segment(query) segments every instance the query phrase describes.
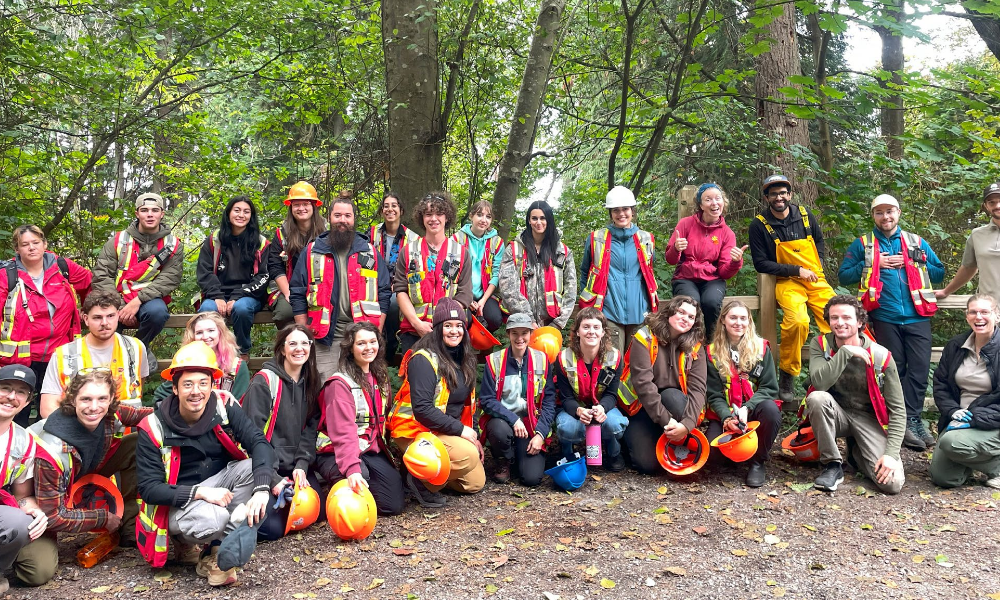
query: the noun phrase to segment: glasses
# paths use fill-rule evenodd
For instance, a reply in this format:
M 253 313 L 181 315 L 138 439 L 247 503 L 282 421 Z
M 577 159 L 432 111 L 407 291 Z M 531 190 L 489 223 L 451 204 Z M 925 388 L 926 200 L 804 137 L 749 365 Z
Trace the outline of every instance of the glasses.
M 790 197 L 790 192 L 786 190 L 775 192 L 768 192 L 766 197 L 770 199 L 776 199 L 784 197 Z
M 7 384 L 0 384 L 0 397 L 9 397 L 12 393 L 16 399 L 20 401 L 25 401 L 30 396 L 31 392 L 22 388 L 15 388 L 14 386 Z
M 103 367 L 89 367 L 81 369 L 77 372 L 78 374 L 85 375 L 93 373 L 111 373 L 111 369 L 105 366 Z
M 313 340 L 307 340 L 305 341 L 286 341 L 284 344 L 286 348 L 293 350 L 300 348 L 307 349 L 313 345 Z
M 898 210 L 894 208 L 891 208 L 886 210 L 876 211 L 872 214 L 876 219 L 881 218 L 885 216 L 892 216 L 898 213 Z
M 990 309 L 991 310 L 975 310 L 971 309 L 966 311 L 966 315 L 971 317 L 984 316 L 988 316 L 994 314 L 994 310 Z
M 189 381 L 185 382 L 179 387 L 186 392 L 190 392 L 197 388 L 198 389 L 204 391 L 210 390 L 212 386 L 211 380 L 206 381 L 194 382 Z

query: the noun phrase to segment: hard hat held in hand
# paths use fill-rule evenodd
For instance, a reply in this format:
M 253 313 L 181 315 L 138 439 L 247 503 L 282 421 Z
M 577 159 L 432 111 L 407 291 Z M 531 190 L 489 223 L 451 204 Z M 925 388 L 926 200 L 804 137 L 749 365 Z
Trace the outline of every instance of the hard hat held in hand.
M 427 432 L 421 432 L 407 448 L 403 457 L 403 461 L 409 472 L 415 477 L 432 485 L 442 485 L 448 480 L 451 470 L 450 458 L 446 448 L 440 440 L 434 434 Z
M 662 467 L 669 473 L 678 476 L 688 475 L 697 471 L 707 462 L 710 451 L 710 445 L 704 433 L 698 429 L 693 429 L 681 443 L 675 444 L 669 441 L 664 433 L 657 442 L 656 452 L 657 458 Z
M 716 438 L 711 442 L 711 446 L 716 447 L 721 451 L 724 456 L 735 462 L 743 462 L 749 460 L 756 452 L 758 448 L 758 437 L 756 431 L 760 424 L 758 421 L 752 421 L 746 424 L 746 430 L 742 433 L 738 435 L 726 432 Z
M 290 509 L 286 523 L 285 532 L 286 536 L 289 532 L 302 530 L 315 523 L 318 518 L 320 511 L 320 499 L 317 491 L 310 487 L 301 487 L 296 486 L 295 491 L 292 497 Z
M 340 538 L 346 541 L 365 539 L 373 532 L 377 520 L 377 508 L 374 498 L 366 486 L 360 492 L 356 492 L 351 488 L 348 479 L 342 479 L 333 485 L 326 502 L 326 510 L 329 524 L 334 533 Z

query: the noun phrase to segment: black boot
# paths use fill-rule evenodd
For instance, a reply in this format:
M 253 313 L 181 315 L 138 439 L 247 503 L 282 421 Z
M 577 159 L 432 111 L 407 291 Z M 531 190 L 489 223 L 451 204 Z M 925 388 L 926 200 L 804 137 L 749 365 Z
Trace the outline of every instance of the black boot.
M 794 399 L 794 386 L 795 376 L 792 375 L 783 370 L 780 370 L 779 383 L 779 399 L 784 403 L 791 403 Z
M 750 463 L 749 471 L 746 476 L 745 482 L 748 487 L 755 488 L 761 487 L 766 483 L 767 475 L 765 466 L 763 462 L 759 462 L 755 460 Z

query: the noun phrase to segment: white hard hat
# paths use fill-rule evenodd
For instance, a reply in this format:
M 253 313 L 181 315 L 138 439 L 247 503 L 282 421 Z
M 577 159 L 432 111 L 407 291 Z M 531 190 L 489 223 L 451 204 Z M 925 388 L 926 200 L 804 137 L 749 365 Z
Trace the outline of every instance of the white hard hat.
M 898 209 L 901 208 L 896 198 L 888 194 L 881 194 L 873 199 L 870 210 L 874 210 L 876 207 L 885 205 L 888 206 L 892 206 Z
M 636 201 L 633 192 L 624 186 L 616 186 L 607 193 L 605 208 L 609 209 L 625 207 L 632 207 L 636 206 Z

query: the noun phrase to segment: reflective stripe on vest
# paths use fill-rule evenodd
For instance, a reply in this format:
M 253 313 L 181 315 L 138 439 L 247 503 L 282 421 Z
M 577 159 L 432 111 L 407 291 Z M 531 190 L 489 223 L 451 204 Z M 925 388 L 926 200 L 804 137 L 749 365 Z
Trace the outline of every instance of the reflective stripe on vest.
M 408 378 L 406 377 L 409 361 L 416 356 L 422 356 L 427 359 L 438 381 L 435 388 L 434 397 L 434 406 L 443 412 L 446 410 L 450 394 L 444 378 L 439 376 L 437 355 L 429 350 L 422 349 L 405 356 L 399 374 L 403 382 L 393 401 L 393 406 L 389 418 L 388 427 L 391 437 L 398 438 L 414 438 L 418 434 L 429 430 L 417 421 L 413 415 Z M 473 427 L 473 416 L 477 409 L 477 403 L 474 384 L 471 389 L 469 402 L 464 406 L 460 420 L 465 426 Z
M 541 413 L 541 409 L 544 395 L 548 364 L 547 358 L 543 352 L 528 347 L 525 358 L 528 362 L 527 366 L 531 377 L 527 378 L 527 390 L 525 390 L 525 397 L 527 404 L 527 413 L 524 421 L 529 438 L 534 435 L 534 430 Z M 495 385 L 495 396 L 498 402 L 501 401 L 505 377 L 507 360 L 509 348 L 492 353 L 487 357 L 485 367 L 494 379 Z M 480 421 L 481 429 L 485 431 L 484 427 L 489 418 L 485 413 Z
M 8 286 L 8 293 L 4 304 L 3 319 L 0 329 L 0 358 L 16 358 L 25 361 L 30 360 L 30 339 L 15 339 L 24 336 L 26 325 L 24 321 L 33 322 L 34 318 L 28 305 L 28 287 L 20 277 L 17 268 L 11 260 L 4 269 L 8 282 L 14 281 L 13 287 Z M 18 307 L 19 303 L 23 313 L 23 317 L 18 317 Z
M 431 255 L 425 238 L 419 238 L 417 242 L 410 243 L 404 248 L 406 257 L 405 270 L 408 284 L 407 292 L 418 319 L 428 322 L 432 321 L 434 306 L 442 297 L 454 297 L 458 291 L 458 281 L 466 256 L 464 246 L 452 237 L 448 237 L 443 248 L 445 252 L 445 259 L 443 264 L 438 253 L 434 271 L 426 271 L 427 258 Z M 440 268 L 447 264 L 451 277 Z M 401 323 L 406 327 L 410 326 L 405 319 Z
M 564 244 L 560 244 L 560 250 L 557 254 L 555 260 L 551 261 L 544 271 L 544 300 L 547 313 L 553 319 L 560 316 L 562 309 L 561 305 L 564 292 L 563 283 L 563 274 L 566 258 L 568 254 L 568 247 Z M 528 263 L 525 247 L 519 237 L 510 241 L 515 272 L 520 278 L 520 292 L 526 299 L 528 298 L 526 282 L 527 267 Z
M 582 401 L 580 394 L 580 379 L 578 370 L 582 362 L 582 358 L 578 358 L 570 348 L 565 348 L 560 351 L 559 358 L 559 363 L 563 370 L 578 401 Z M 606 369 L 617 370 L 620 354 L 616 348 L 610 348 L 604 357 L 601 363 L 601 370 Z M 605 387 L 597 383 L 594 395 L 594 404 L 598 404 Z
M 635 415 L 641 406 L 641 402 L 631 382 L 630 356 L 632 345 L 631 342 L 625 354 L 622 374 L 618 390 L 618 407 L 629 416 Z M 689 362 L 696 361 L 701 344 L 697 343 L 690 353 L 678 352 L 678 379 L 681 391 L 686 395 L 688 392 L 687 377 L 690 367 Z M 658 342 L 656 336 L 652 334 L 648 327 L 644 325 L 637 330 L 633 337 L 633 341 L 637 341 L 649 351 L 650 357 L 650 369 L 655 364 L 658 353 Z
M 900 242 L 911 300 L 918 315 L 929 317 L 937 312 L 937 302 L 927 269 L 926 254 L 921 251 L 922 239 L 918 235 L 901 230 Z M 867 311 L 878 308 L 882 285 L 880 278 L 880 255 L 878 241 L 871 232 L 860 237 L 864 250 L 864 268 L 859 285 L 858 297 Z M 915 260 L 911 254 L 913 250 L 920 251 L 922 260 Z
M 180 241 L 172 233 L 162 237 L 157 241 L 157 251 L 143 260 L 139 260 L 141 246 L 126 230 L 116 233 L 115 249 L 118 259 L 118 268 L 115 281 L 116 288 L 122 295 L 130 295 L 136 293 L 151 283 L 162 269 L 165 263 L 177 253 L 180 247 Z M 170 253 L 160 260 L 164 248 L 170 248 Z
M 280 406 L 283 387 L 283 383 L 280 377 L 270 369 L 262 368 L 254 377 L 261 377 L 266 381 L 270 395 L 271 401 L 271 406 L 270 413 L 264 425 L 263 430 L 266 439 L 269 443 L 272 437 L 274 428 L 276 424 L 277 416 Z
M 363 388 L 347 374 L 339 371 L 331 376 L 327 383 L 334 379 L 339 379 L 347 385 L 351 392 L 355 407 L 355 423 L 357 427 L 357 433 L 359 440 L 359 449 L 362 454 L 372 445 L 369 436 L 371 413 L 369 406 L 369 400 Z M 332 442 L 325 431 L 325 412 L 321 417 L 320 427 L 321 431 L 318 431 L 316 444 L 317 452 L 322 453 L 333 453 Z
M 707 348 L 708 359 L 715 367 L 723 383 L 725 397 L 730 408 L 734 408 L 734 398 L 735 392 L 732 386 L 732 380 L 734 375 L 743 375 L 738 370 L 737 365 L 730 360 L 730 369 L 725 369 L 718 358 L 718 354 L 715 350 L 714 344 L 710 344 Z M 762 342 L 760 354 L 757 358 L 757 363 L 763 362 L 768 346 L 768 342 L 765 338 Z M 747 381 L 749 381 L 752 391 L 756 392 L 758 385 L 759 377 L 750 378 L 748 375 Z M 740 406 L 748 400 L 750 398 L 743 398 Z
M 306 262 L 306 270 L 307 285 L 306 296 L 308 321 L 317 339 L 325 338 L 335 320 L 332 297 L 334 292 L 334 282 L 340 280 L 336 273 L 336 258 L 331 254 L 314 252 L 314 242 L 307 245 L 303 258 Z M 379 256 L 370 244 L 366 252 L 353 253 L 348 256 L 346 284 L 348 288 L 351 318 L 355 322 L 367 321 L 377 326 L 381 317 L 381 310 L 378 297 L 378 264 Z M 362 268 L 362 262 L 371 264 L 371 268 Z
M 115 333 L 111 364 L 107 365 L 118 384 L 118 400 L 142 400 L 142 391 L 141 365 L 147 360 L 143 345 L 135 338 Z M 90 351 L 84 342 L 86 338 L 78 338 L 55 349 L 51 360 L 55 361 L 58 380 L 63 390 L 67 390 L 72 380 L 80 371 L 94 367 Z
M 870 344 L 868 348 L 862 348 L 869 356 L 871 364 L 867 366 L 866 373 L 868 392 L 876 418 L 882 427 L 884 432 L 888 432 L 888 411 L 881 389 L 884 383 L 884 373 L 892 354 L 885 348 L 877 344 Z M 838 350 L 835 344 L 830 342 L 828 336 L 832 339 L 832 334 L 819 336 L 818 341 L 824 360 L 831 361 Z M 814 389 L 811 385 L 806 396 L 802 399 L 798 411 L 799 418 L 803 417 L 806 404 L 806 398 Z
M 593 232 L 590 237 L 591 261 L 586 283 L 579 297 L 580 308 L 591 307 L 602 310 L 607 292 L 611 253 L 607 250 L 610 246 L 612 233 L 608 227 Z M 657 284 L 652 267 L 654 252 L 654 237 L 648 232 L 639 229 L 632 237 L 638 253 L 640 270 L 647 292 L 651 312 L 656 312 L 658 308 Z
M 23 476 L 28 468 L 26 463 L 36 455 L 36 442 L 34 437 L 28 430 L 13 422 L 9 429 L 8 444 L 3 450 L 5 451 L 4 460 L 0 474 L 0 487 L 7 487 L 13 484 L 15 480 Z

